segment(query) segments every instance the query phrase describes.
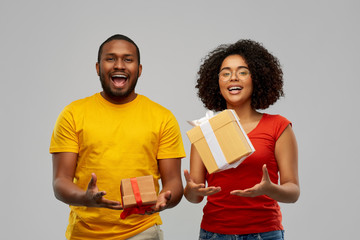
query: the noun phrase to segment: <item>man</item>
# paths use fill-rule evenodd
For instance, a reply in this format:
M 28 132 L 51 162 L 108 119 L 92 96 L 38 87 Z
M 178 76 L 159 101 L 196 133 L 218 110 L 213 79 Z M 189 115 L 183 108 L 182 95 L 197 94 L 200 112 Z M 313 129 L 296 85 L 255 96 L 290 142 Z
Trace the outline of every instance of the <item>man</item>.
M 99 48 L 96 69 L 100 79 L 103 91 L 92 96 L 73 102 L 64 109 L 57 120 L 51 140 L 50 149 L 53 159 L 53 187 L 56 198 L 70 205 L 70 212 L 69 223 L 66 233 L 67 239 L 162 239 L 162 232 L 158 226 L 162 223 L 159 214 L 162 210 L 176 206 L 182 198 L 183 190 L 181 175 L 181 158 L 185 157 L 185 153 L 178 124 L 172 113 L 163 107 L 142 95 L 135 93 L 135 87 L 138 79 L 141 75 L 140 53 L 136 44 L 129 38 L 123 35 L 114 35 L 106 40 Z M 120 185 L 121 179 L 141 176 L 153 175 L 155 179 L 155 188 L 159 193 L 159 184 L 157 180 L 161 178 L 162 186 L 155 206 L 145 214 L 133 214 L 124 219 L 119 218 L 122 208 L 120 200 Z

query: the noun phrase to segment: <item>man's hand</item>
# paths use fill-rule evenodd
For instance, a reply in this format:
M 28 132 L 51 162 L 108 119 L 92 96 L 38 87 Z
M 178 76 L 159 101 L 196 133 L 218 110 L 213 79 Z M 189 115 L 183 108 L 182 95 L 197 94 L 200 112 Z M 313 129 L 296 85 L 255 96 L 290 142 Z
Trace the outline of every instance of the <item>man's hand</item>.
M 146 211 L 146 214 L 152 214 L 156 212 L 159 212 L 167 208 L 168 204 L 171 199 L 171 191 L 167 191 L 159 194 L 157 200 L 156 204 L 153 206 L 151 210 Z
M 99 191 L 99 190 L 96 184 L 97 180 L 95 173 L 92 173 L 90 182 L 89 182 L 87 190 L 85 194 L 85 205 L 89 207 L 100 207 L 112 209 L 117 210 L 121 210 L 122 206 L 120 202 L 106 199 L 103 197 L 107 194 L 106 193 L 105 191 Z

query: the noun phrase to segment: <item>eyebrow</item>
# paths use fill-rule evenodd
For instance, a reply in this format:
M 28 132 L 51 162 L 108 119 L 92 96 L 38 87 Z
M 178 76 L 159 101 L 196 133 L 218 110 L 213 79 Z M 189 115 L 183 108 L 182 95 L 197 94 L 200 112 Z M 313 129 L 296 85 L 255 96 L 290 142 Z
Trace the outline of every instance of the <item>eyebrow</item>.
M 237 70 L 243 68 L 250 69 L 248 67 L 244 66 L 239 66 L 238 65 Z M 219 70 L 221 71 L 225 69 L 231 70 L 230 69 L 230 67 L 225 67 L 221 69 Z
M 106 53 L 103 55 L 108 56 L 117 56 L 117 54 L 115 53 Z M 132 57 L 134 56 L 134 54 L 125 54 L 122 56 L 129 57 L 129 56 Z

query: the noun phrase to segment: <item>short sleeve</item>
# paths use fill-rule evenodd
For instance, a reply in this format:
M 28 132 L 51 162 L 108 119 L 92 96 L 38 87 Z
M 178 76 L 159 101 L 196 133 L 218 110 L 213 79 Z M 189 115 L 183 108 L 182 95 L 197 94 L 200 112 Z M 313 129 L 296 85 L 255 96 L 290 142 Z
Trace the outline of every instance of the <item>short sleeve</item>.
M 292 126 L 292 123 L 286 118 L 280 115 L 276 115 L 276 117 L 274 123 L 274 135 L 276 140 L 278 139 L 286 128 L 288 125 Z
M 172 113 L 169 113 L 168 117 L 167 118 L 162 127 L 161 134 L 160 132 L 160 137 L 159 148 L 157 157 L 158 159 L 173 158 L 181 158 L 185 157 L 185 152 L 181 135 L 180 128 L 177 121 Z
M 69 106 L 66 106 L 60 114 L 56 122 L 52 135 L 51 139 L 49 153 L 64 152 L 71 152 L 78 153 L 79 149 L 78 142 L 78 137 L 76 133 L 75 121 L 74 120 L 73 115 Z

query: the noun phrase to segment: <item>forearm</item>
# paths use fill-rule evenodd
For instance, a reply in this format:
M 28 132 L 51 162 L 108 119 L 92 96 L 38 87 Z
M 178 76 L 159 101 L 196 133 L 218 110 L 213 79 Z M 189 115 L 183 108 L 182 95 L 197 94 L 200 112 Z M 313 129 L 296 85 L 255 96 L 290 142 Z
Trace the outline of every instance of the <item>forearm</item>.
M 53 189 L 55 197 L 59 200 L 67 204 L 72 205 L 79 205 L 77 206 L 85 205 L 85 191 L 80 188 L 75 184 L 73 182 L 77 161 L 77 153 L 67 152 L 60 152 L 52 154 L 53 164 Z
M 167 182 L 163 187 L 160 193 L 161 194 L 166 192 L 169 191 L 171 192 L 171 197 L 167 204 L 166 208 L 170 208 L 174 207 L 180 202 L 183 195 L 183 186 L 181 180 L 182 179 L 174 179 L 172 180 Z
M 280 185 L 272 184 L 272 189 L 270 193 L 269 192 L 270 197 L 280 202 L 289 203 L 293 203 L 297 201 L 299 197 L 300 193 L 298 173 L 298 153 L 296 139 L 293 130 L 289 124 L 276 142 L 275 149 L 275 155 L 279 170 L 280 180 Z
M 294 183 L 290 182 L 279 185 L 272 183 L 270 188 L 266 191 L 266 195 L 271 198 L 279 202 L 288 203 L 293 203 L 297 201 L 300 195 L 300 189 L 298 185 Z
M 85 206 L 86 204 L 86 198 L 85 196 L 86 192 L 80 188 L 78 186 L 68 179 L 64 178 L 58 178 L 53 181 L 53 188 L 55 197 L 59 200 L 65 203 L 70 205 L 81 206 Z

